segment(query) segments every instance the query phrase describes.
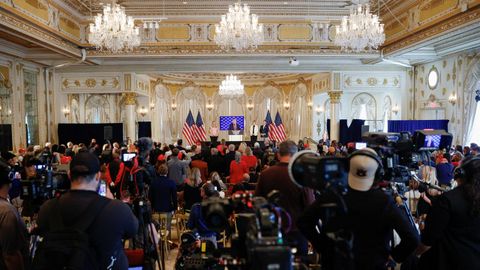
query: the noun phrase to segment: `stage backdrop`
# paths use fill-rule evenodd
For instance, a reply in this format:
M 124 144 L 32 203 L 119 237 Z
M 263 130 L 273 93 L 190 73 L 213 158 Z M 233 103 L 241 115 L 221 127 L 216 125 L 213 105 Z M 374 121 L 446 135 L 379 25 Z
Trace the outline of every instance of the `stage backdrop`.
M 138 122 L 138 138 L 145 137 L 152 137 L 151 134 L 152 136 L 151 122 Z
M 11 151 L 12 149 L 12 126 L 9 124 L 0 124 L 0 151 Z
M 58 136 L 60 144 L 65 144 L 69 141 L 71 141 L 75 144 L 82 143 L 89 144 L 92 138 L 95 138 L 97 142 L 102 145 L 106 139 L 112 142 L 116 142 L 123 143 L 123 123 L 112 123 L 110 124 L 58 124 Z
M 448 133 L 448 126 L 449 120 L 388 120 L 388 132 L 398 132 L 409 131 L 412 135 L 416 130 L 431 129 L 436 129 L 444 130 Z

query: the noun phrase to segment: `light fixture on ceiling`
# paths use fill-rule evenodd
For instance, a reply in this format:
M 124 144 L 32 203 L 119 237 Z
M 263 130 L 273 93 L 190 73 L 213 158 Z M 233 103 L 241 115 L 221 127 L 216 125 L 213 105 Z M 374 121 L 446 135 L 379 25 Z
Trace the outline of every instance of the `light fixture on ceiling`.
M 242 4 L 238 1 L 234 6 L 230 5 L 228 13 L 226 15 L 222 15 L 220 23 L 215 25 L 215 31 L 214 42 L 224 50 L 228 50 L 233 48 L 237 51 L 241 51 L 249 49 L 255 49 L 264 41 L 263 28 L 263 24 L 259 24 L 257 15 L 253 14 L 250 14 L 250 9 L 247 4 Z
M 226 76 L 225 80 L 222 81 L 220 86 L 219 87 L 219 95 L 224 96 L 228 98 L 233 98 L 238 97 L 244 95 L 244 87 L 240 80 L 239 81 L 237 77 L 232 74 L 231 74 Z
M 380 23 L 379 16 L 371 14 L 369 4 L 364 5 L 360 4 L 355 8 L 350 10 L 350 15 L 342 18 L 341 25 L 336 25 L 336 34 L 334 41 L 335 45 L 340 46 L 344 50 L 352 50 L 357 52 L 365 50 L 377 49 L 381 45 L 383 44 L 385 40 L 384 25 Z
M 140 45 L 141 39 L 139 33 L 139 28 L 135 26 L 133 17 L 125 15 L 125 8 L 115 3 L 110 4 L 103 5 L 103 13 L 100 13 L 95 16 L 95 23 L 90 23 L 90 33 L 88 39 L 90 43 L 94 45 L 99 49 L 106 49 L 115 53 L 122 50 L 130 50 Z

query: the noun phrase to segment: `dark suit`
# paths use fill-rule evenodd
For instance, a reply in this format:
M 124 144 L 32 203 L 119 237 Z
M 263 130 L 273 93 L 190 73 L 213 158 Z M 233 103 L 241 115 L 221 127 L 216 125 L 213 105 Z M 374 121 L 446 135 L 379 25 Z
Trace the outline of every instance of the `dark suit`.
M 263 138 L 267 138 L 268 136 L 268 134 L 269 130 L 267 125 L 261 125 L 260 128 L 260 137 Z
M 240 130 L 239 126 L 237 125 L 239 124 L 234 125 L 232 122 L 229 126 L 228 130 Z

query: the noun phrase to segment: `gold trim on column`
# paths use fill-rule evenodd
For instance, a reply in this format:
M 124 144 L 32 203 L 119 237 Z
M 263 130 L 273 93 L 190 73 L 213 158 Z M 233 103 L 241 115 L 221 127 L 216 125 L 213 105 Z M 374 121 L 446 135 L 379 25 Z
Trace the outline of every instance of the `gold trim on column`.
M 343 93 L 343 91 L 330 91 L 328 92 L 327 92 L 330 98 L 330 102 L 333 103 L 340 103 L 340 99 Z
M 130 91 L 132 90 L 131 75 L 132 74 L 126 74 L 124 75 L 125 91 Z
M 125 93 L 123 94 L 124 98 L 125 102 L 124 100 L 124 105 L 136 105 L 136 98 L 137 94 L 132 92 L 128 92 L 130 93 Z

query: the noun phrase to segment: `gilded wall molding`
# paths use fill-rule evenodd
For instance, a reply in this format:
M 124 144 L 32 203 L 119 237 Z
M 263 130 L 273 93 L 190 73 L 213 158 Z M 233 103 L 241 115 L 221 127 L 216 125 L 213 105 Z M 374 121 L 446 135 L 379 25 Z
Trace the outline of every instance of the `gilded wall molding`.
M 383 48 L 385 54 L 390 54 L 394 52 L 414 45 L 422 41 L 428 40 L 436 36 L 452 30 L 456 28 L 477 22 L 480 22 L 480 6 L 477 7 L 464 13 L 459 14 L 440 22 L 435 25 L 419 31 L 412 33 L 408 36 L 395 42 L 385 46 Z
M 38 41 L 43 44 L 47 44 L 47 46 L 54 47 L 54 50 L 68 55 L 77 57 L 80 55 L 80 51 L 78 48 L 78 44 L 71 43 L 66 41 L 62 38 L 49 31 L 45 30 L 38 26 L 30 22 L 26 22 L 24 18 L 21 19 L 11 15 L 1 8 L 0 9 L 0 25 L 4 26 L 10 29 L 12 29 Z
M 332 103 L 340 103 L 341 97 L 343 93 L 343 91 L 330 91 L 328 92 L 327 92 L 329 96 L 331 104 Z

